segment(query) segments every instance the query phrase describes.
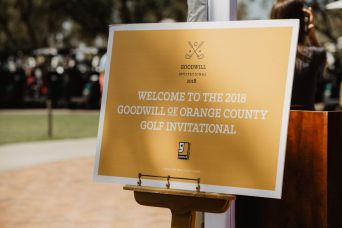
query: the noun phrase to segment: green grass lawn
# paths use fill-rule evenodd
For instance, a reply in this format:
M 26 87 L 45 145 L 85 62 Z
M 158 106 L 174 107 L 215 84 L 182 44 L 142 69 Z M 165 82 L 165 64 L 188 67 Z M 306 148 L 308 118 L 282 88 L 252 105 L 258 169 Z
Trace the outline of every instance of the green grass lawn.
M 57 110 L 53 112 L 53 134 L 52 138 L 48 138 L 48 129 L 47 114 L 46 110 L 19 110 L 15 111 L 0 111 L 0 145 L 2 144 L 20 142 L 36 141 L 52 139 L 83 138 L 81 137 L 96 137 L 97 133 L 99 117 L 99 111 L 79 111 Z

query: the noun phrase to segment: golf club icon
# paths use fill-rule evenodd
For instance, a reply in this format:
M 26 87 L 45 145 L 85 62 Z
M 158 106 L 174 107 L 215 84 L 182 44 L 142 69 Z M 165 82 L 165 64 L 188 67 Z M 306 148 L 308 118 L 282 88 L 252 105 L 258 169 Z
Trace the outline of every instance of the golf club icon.
M 194 42 L 193 45 L 189 40 L 188 43 L 191 48 L 185 56 L 186 59 L 190 59 L 194 54 L 196 55 L 198 59 L 200 59 L 204 58 L 204 55 L 200 49 L 201 47 L 204 43 L 204 41 L 202 41 L 199 45 L 198 42 Z

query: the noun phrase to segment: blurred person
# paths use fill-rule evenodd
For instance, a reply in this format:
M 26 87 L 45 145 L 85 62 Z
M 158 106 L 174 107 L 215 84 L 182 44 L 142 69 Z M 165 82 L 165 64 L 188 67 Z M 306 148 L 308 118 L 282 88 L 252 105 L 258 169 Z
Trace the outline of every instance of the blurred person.
M 86 108 L 92 108 L 90 109 L 97 108 L 98 108 L 100 103 L 99 104 L 101 94 L 100 89 L 100 85 L 99 78 L 100 74 L 99 73 L 96 69 L 96 67 L 92 66 L 87 73 L 87 81 L 83 90 L 83 95 L 85 99 L 85 102 Z
M 3 64 L 0 59 L 0 108 L 5 107 L 6 103 L 6 95 L 7 95 L 6 91 L 8 82 L 8 78 L 6 72 L 4 68 L 4 64 Z
M 61 99 L 62 101 L 63 91 L 63 83 L 64 73 L 63 60 L 63 56 L 59 55 L 56 55 L 51 58 L 49 69 L 47 75 L 48 96 L 49 99 L 51 99 L 53 105 L 57 106 L 60 105 Z
M 318 82 L 323 76 L 324 69 L 326 65 L 326 52 L 320 45 L 316 37 L 315 32 L 314 17 L 311 8 L 305 8 L 303 0 L 277 0 L 274 4 L 271 11 L 271 19 L 300 19 L 298 42 L 294 77 L 291 104 L 291 109 L 302 110 L 314 110 L 314 105 Z
M 1 88 L 3 91 L 1 102 L 3 104 L 7 107 L 13 108 L 22 107 L 24 100 L 25 91 L 26 83 L 26 77 L 24 69 L 22 65 L 22 61 L 18 58 L 13 57 L 15 56 L 10 56 L 4 66 L 2 74 L 3 79 L 1 80 L 3 84 L 3 88 Z
M 66 104 L 69 108 L 73 107 L 73 100 L 78 97 L 81 97 L 85 82 L 85 80 L 80 71 L 77 67 L 76 62 L 73 56 L 68 55 L 65 60 L 66 61 L 65 66 L 65 85 L 64 83 L 65 91 L 65 96 L 67 104 Z
M 99 69 L 100 74 L 99 77 L 100 91 L 102 96 L 103 91 L 104 81 L 105 71 L 106 63 L 107 53 L 105 53 L 101 58 L 100 60 Z

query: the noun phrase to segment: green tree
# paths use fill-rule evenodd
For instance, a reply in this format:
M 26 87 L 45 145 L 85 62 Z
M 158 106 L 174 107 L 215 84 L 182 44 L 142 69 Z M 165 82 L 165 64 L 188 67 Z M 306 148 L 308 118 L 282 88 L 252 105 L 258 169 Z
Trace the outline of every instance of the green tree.
M 147 22 L 151 23 L 154 22 L 158 22 L 165 18 L 171 18 L 177 21 L 185 21 L 186 19 L 187 9 L 186 0 L 117 0 L 120 14 L 120 21 L 123 23 L 138 23 Z
M 165 18 L 172 18 L 178 21 L 185 21 L 186 17 L 186 0 L 87 0 L 0 0 L 0 47 L 7 49 L 32 49 L 54 45 L 56 42 L 56 35 L 63 33 L 63 23 L 70 22 L 73 26 L 73 30 L 68 37 L 63 37 L 66 44 L 70 39 L 74 39 L 91 42 L 97 36 L 107 37 L 109 24 L 122 23 L 158 22 Z
M 0 41 L 1 46 L 5 48 L 16 49 L 29 49 L 48 46 L 51 42 L 62 29 L 62 23 L 69 20 L 75 23 L 79 29 L 81 36 L 86 38 L 93 37 L 100 35 L 106 36 L 107 32 L 108 24 L 115 22 L 112 20 L 115 1 L 103 0 L 94 0 L 90 1 L 84 0 L 51 0 L 47 1 L 41 0 L 2 0 L 0 3 L 0 33 L 1 37 Z

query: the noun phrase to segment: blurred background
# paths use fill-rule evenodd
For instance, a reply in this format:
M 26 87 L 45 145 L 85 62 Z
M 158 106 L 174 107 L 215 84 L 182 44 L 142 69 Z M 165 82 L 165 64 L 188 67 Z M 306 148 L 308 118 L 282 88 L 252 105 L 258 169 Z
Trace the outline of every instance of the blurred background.
M 187 10 L 186 0 L 99 0 L 87 1 L 65 0 L 51 0 L 47 1 L 37 0 L 2 0 L 0 4 L 0 108 L 30 108 L 45 107 L 46 99 L 51 99 L 54 108 L 77 108 L 98 109 L 102 85 L 102 77 L 101 73 L 105 59 L 108 29 L 108 24 L 185 21 Z M 341 1 L 323 0 L 312 0 L 307 2 L 315 12 L 318 37 L 328 51 L 329 66 L 327 74 L 317 96 L 317 102 L 324 102 L 320 109 L 337 109 L 340 88 L 342 36 L 342 16 Z M 266 0 L 238 0 L 238 20 L 261 19 L 267 19 L 272 5 L 272 1 Z M 335 6 L 329 8 L 329 3 L 340 3 Z
M 51 0 L 47 1 L 33 0 L 22 1 L 18 0 L 6 0 L 0 2 L 0 88 L 0 108 L 29 108 L 44 107 L 47 99 L 52 101 L 53 107 L 60 108 L 75 108 L 98 109 L 102 85 L 101 75 L 106 49 L 109 24 L 149 22 L 159 22 L 164 20 L 177 21 L 184 21 L 186 17 L 186 0 L 172 1 L 168 0 L 164 1 L 153 0 L 147 1 L 106 0 L 83 1 L 67 0 Z
M 94 0 L 90 1 L 62 0 L 50 0 L 46 1 L 38 0 L 0 0 L 0 144 L 51 139 L 75 138 L 84 137 L 96 137 L 100 104 L 103 82 L 108 30 L 110 24 L 126 23 L 186 21 L 187 5 L 185 0 L 139 0 L 135 1 L 123 0 Z M 53 122 L 53 134 L 48 135 L 46 116 L 47 101 L 51 101 L 51 105 L 54 109 Z
M 109 24 L 155 22 L 177 22 L 186 21 L 187 8 L 186 0 L 103 0 L 84 1 L 68 0 L 51 0 L 47 1 L 37 0 L 1 0 L 0 5 L 0 108 L 41 108 L 46 106 L 46 100 L 50 99 L 54 108 L 98 109 L 100 104 L 107 39 Z M 339 108 L 342 47 L 342 16 L 341 1 L 325 0 L 308 0 L 306 4 L 312 7 L 316 17 L 316 25 L 319 39 L 328 52 L 328 67 L 326 77 L 322 80 L 316 100 L 321 104 L 318 109 L 331 110 Z M 261 19 L 268 19 L 273 1 L 265 0 L 238 0 L 238 20 Z M 329 7 L 329 3 L 340 3 L 333 5 Z
M 52 138 L 95 136 L 103 82 L 108 30 L 109 24 L 130 23 L 185 22 L 187 15 L 187 5 L 186 0 L 96 0 L 89 1 L 63 0 L 51 0 L 47 1 L 37 0 L 1 0 L 0 5 L 0 110 L 17 109 L 28 110 L 45 108 L 50 100 L 53 109 L 86 110 L 85 112 L 55 112 L 54 120 L 57 127 Z M 325 76 L 319 81 L 316 99 L 316 110 L 334 110 L 341 109 L 342 45 L 342 2 L 331 0 L 307 0 L 306 5 L 311 6 L 314 12 L 317 35 L 320 42 L 327 50 L 328 65 Z M 34 136 L 39 129 L 43 129 L 42 117 L 37 110 L 33 116 L 31 111 L 24 117 L 33 120 L 20 122 L 23 118 L 23 111 L 17 119 L 14 113 L 0 112 L 0 143 L 13 142 L 48 138 L 41 131 L 38 136 Z M 272 5 L 272 1 L 266 0 L 238 0 L 238 20 L 251 20 L 268 19 Z M 19 133 L 12 135 L 8 134 L 8 129 L 18 129 L 17 123 L 27 124 L 29 129 L 34 128 L 33 135 L 19 139 Z M 72 128 L 67 135 L 57 130 L 58 126 L 62 129 Z M 74 124 L 74 128 L 70 125 L 68 121 Z M 79 130 L 86 126 L 87 130 Z M 83 113 L 83 118 L 78 118 Z
M 187 17 L 187 0 L 4 0 L 0 0 L 0 212 L 0 227 L 152 227 L 151 224 L 160 227 L 169 227 L 170 213 L 166 210 L 138 207 L 131 195 L 123 192 L 121 186 L 94 184 L 91 180 L 92 168 L 96 145 L 96 138 L 105 65 L 108 28 L 109 24 L 134 23 L 185 22 Z M 316 110 L 340 110 L 342 106 L 341 92 L 342 66 L 342 0 L 306 0 L 307 6 L 311 6 L 314 12 L 317 37 L 327 51 L 328 66 L 325 75 L 319 82 L 316 103 Z M 273 2 L 269 0 L 238 0 L 238 20 L 253 20 L 268 19 Z M 131 214 L 139 214 L 141 219 L 131 219 Z M 65 139 L 52 141 L 48 139 Z

